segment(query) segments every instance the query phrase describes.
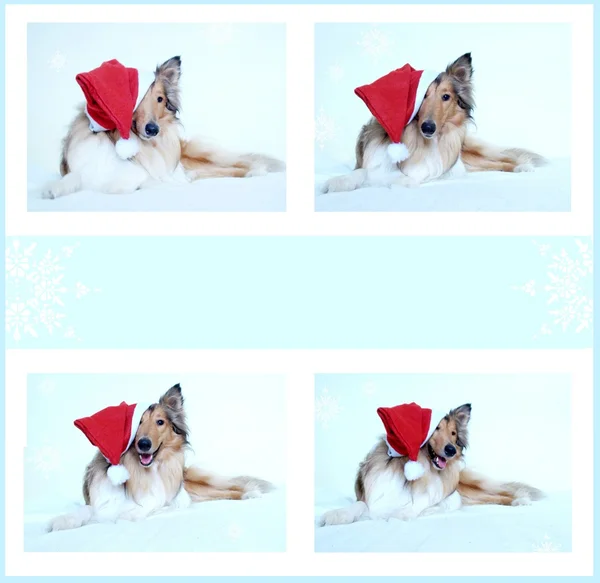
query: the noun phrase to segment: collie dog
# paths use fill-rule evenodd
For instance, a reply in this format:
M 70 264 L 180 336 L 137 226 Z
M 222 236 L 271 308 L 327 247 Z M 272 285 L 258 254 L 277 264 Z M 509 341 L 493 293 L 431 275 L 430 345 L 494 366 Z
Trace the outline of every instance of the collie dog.
M 180 386 L 176 385 L 171 388 L 143 413 L 133 442 L 121 459 L 129 474 L 128 481 L 115 487 L 106 474 L 110 464 L 99 451 L 87 467 L 84 475 L 83 496 L 86 504 L 74 512 L 56 517 L 48 526 L 48 531 L 54 531 L 77 528 L 93 522 L 113 522 L 119 519 L 130 520 L 139 520 L 167 508 L 188 508 L 192 503 L 214 500 L 240 500 L 257 497 L 273 489 L 269 482 L 245 476 L 228 479 L 218 477 L 194 467 L 185 467 L 184 454 L 189 445 L 187 423 L 183 405 L 184 401 Z
M 416 187 L 423 183 L 443 177 L 453 177 L 476 171 L 528 172 L 545 163 L 545 159 L 540 155 L 518 148 L 504 149 L 484 144 L 468 133 L 475 105 L 472 80 L 473 72 L 471 54 L 467 53 L 457 59 L 429 85 L 420 108 L 415 117 L 404 130 L 402 140 L 411 155 L 405 160 L 396 164 L 387 155 L 387 147 L 391 141 L 381 124 L 374 117 L 362 128 L 356 144 L 356 164 L 354 172 L 328 180 L 323 187 L 323 192 L 351 191 L 364 186 L 395 186 Z
M 120 135 L 115 131 L 93 133 L 89 127 L 89 121 L 82 106 L 71 124 L 63 143 L 60 171 L 62 178 L 48 185 L 42 194 L 43 198 L 54 198 L 86 189 L 112 194 L 125 194 L 163 182 L 174 183 L 185 183 L 203 178 L 228 177 L 252 177 L 285 170 L 284 162 L 259 154 L 235 155 L 220 151 L 193 140 L 188 141 L 181 136 L 181 126 L 178 115 L 181 105 L 179 81 L 181 73 L 181 59 L 177 55 L 156 68 L 153 83 L 147 88 L 144 96 L 133 114 L 132 131 L 139 141 L 140 150 L 132 159 L 124 160 L 118 157 L 114 146 Z
M 544 496 L 540 490 L 518 482 L 502 483 L 494 482 L 465 469 L 462 454 L 468 445 L 468 424 L 471 412 L 471 404 L 466 404 L 450 411 L 440 422 L 431 437 L 419 451 L 418 460 L 425 468 L 425 474 L 417 480 L 409 481 L 404 478 L 404 467 L 407 457 L 389 457 L 385 438 L 381 438 L 359 467 L 355 484 L 356 502 L 349 507 L 326 512 L 319 520 L 320 526 L 349 524 L 361 518 L 410 520 L 420 516 L 459 509 L 462 505 L 479 505 L 486 504 L 511 506 L 528 505 Z

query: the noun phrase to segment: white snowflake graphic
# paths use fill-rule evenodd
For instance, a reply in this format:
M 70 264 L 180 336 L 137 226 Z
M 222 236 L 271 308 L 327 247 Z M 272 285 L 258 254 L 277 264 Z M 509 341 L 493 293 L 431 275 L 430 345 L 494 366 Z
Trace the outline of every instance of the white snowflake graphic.
M 533 244 L 535 245 L 538 250 L 540 255 L 545 257 L 548 253 L 551 247 L 551 245 L 547 244 L 541 244 L 539 243 L 535 240 L 533 240 Z
M 541 552 L 545 553 L 550 552 L 557 552 L 561 550 L 561 545 L 556 543 L 552 542 L 550 537 L 546 534 L 545 534 L 542 542 L 538 544 L 532 544 L 534 552 Z
M 330 65 L 328 72 L 329 72 L 329 77 L 332 81 L 337 83 L 343 79 L 344 75 L 344 70 L 342 66 L 338 64 Z
M 93 292 L 99 292 L 99 288 L 92 288 L 80 282 L 70 285 L 66 281 L 66 268 L 65 261 L 72 257 L 78 245 L 63 248 L 57 252 L 52 249 L 41 250 L 36 242 L 24 246 L 19 240 L 13 240 L 6 250 L 5 260 L 6 270 L 5 331 L 17 343 L 25 337 L 38 338 L 43 331 L 51 335 L 61 334 L 66 338 L 79 340 L 72 325 L 66 326 L 66 302 L 71 299 L 79 300 Z
M 81 282 L 77 282 L 75 285 L 75 296 L 78 300 L 79 299 L 85 296 L 90 293 L 91 289 L 87 286 Z
M 5 326 L 6 332 L 12 332 L 15 341 L 20 341 L 23 334 L 28 334 L 33 337 L 37 337 L 37 333 L 33 326 L 33 319 L 32 312 L 24 302 L 18 298 L 13 302 L 5 301 Z
M 357 43 L 363 51 L 366 54 L 376 62 L 384 55 L 388 54 L 391 50 L 394 42 L 382 31 L 376 27 L 372 27 L 361 34 L 361 38 Z
M 41 447 L 33 448 L 28 458 L 28 461 L 33 464 L 34 468 L 46 479 L 50 477 L 52 473 L 62 467 L 62 461 L 60 452 L 57 448 L 47 445 L 42 445 Z
M 56 72 L 59 72 L 63 70 L 65 66 L 67 61 L 65 56 L 60 50 L 56 50 L 52 57 L 48 62 L 50 68 Z
M 330 117 L 326 115 L 324 109 L 320 107 L 319 113 L 315 121 L 315 140 L 321 150 L 323 150 L 327 142 L 333 139 L 336 134 L 336 128 L 335 121 Z
M 328 427 L 330 422 L 338 416 L 341 410 L 338 398 L 330 394 L 327 388 L 323 388 L 316 400 L 315 409 L 316 418 L 324 428 Z
M 229 43 L 233 40 L 234 34 L 234 26 L 229 23 L 215 23 L 208 26 L 208 31 L 206 36 L 207 42 L 213 45 L 224 45 Z
M 545 267 L 547 281 L 538 284 L 533 278 L 522 285 L 511 286 L 516 290 L 521 291 L 532 297 L 538 296 L 548 307 L 547 314 L 548 320 L 542 324 L 534 338 L 547 337 L 558 331 L 565 333 L 571 331 L 578 334 L 592 328 L 593 306 L 591 287 L 593 268 L 592 244 L 576 239 L 574 249 L 561 248 L 555 252 L 550 244 L 543 244 L 533 241 L 541 257 L 546 258 L 548 262 Z
M 19 241 L 14 241 L 12 248 L 7 248 L 5 254 L 5 267 L 7 276 L 15 279 L 26 278 L 30 269 L 32 257 L 36 247 L 36 243 L 33 243 L 24 249 L 22 249 Z
M 512 286 L 512 289 L 523 291 L 525 293 L 533 297 L 536 293 L 535 286 L 535 280 L 530 280 L 524 284 L 520 286 Z

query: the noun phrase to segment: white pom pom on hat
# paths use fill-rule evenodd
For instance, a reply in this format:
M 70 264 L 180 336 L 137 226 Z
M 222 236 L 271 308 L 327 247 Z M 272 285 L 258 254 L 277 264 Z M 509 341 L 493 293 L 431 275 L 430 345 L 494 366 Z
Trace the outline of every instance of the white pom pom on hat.
M 390 159 L 395 162 L 400 162 L 405 160 L 409 158 L 410 154 L 408 149 L 405 144 L 401 143 L 390 143 L 387 148 L 387 153 Z
M 97 447 L 110 465 L 107 471 L 108 479 L 115 485 L 121 485 L 129 479 L 129 473 L 126 467 L 120 463 L 122 455 L 127 452 L 134 440 L 143 414 L 148 408 L 150 404 L 128 404 L 123 401 L 120 405 L 108 407 L 88 417 L 78 419 L 74 421 L 75 426 L 81 430 L 92 444 Z
M 128 159 L 134 157 L 139 151 L 139 143 L 138 139 L 135 135 L 131 134 L 129 139 L 120 138 L 115 144 L 116 154 L 122 159 Z
M 111 482 L 115 485 L 119 485 L 125 483 L 129 479 L 130 475 L 126 467 L 121 464 L 112 465 L 107 469 L 107 474 Z

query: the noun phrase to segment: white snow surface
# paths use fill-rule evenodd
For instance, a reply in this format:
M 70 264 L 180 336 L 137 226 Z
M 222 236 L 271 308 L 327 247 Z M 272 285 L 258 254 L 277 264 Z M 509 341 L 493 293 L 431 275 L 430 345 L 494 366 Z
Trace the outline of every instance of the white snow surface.
M 286 548 L 285 489 L 279 488 L 259 498 L 238 501 L 217 501 L 198 503 L 185 510 L 168 510 L 137 522 L 119 520 L 115 523 L 91 524 L 77 529 L 47 533 L 44 528 L 54 514 L 25 514 L 24 549 L 30 552 L 120 552 L 284 552 Z
M 286 172 L 246 178 L 219 178 L 198 180 L 188 184 L 166 184 L 155 187 L 142 189 L 130 194 L 108 194 L 91 191 L 82 191 L 55 199 L 43 199 L 40 193 L 46 184 L 59 178 L 59 174 L 53 174 L 40 169 L 32 168 L 29 173 L 28 198 L 28 210 L 42 212 L 128 211 L 138 212 L 153 211 L 172 211 L 187 212 L 191 211 L 242 212 L 283 212 L 286 208 Z
M 410 521 L 362 519 L 350 525 L 315 527 L 315 551 L 320 552 L 571 552 L 571 492 L 555 492 L 529 506 L 510 507 L 500 506 L 478 506 L 464 507 L 456 511 L 422 517 Z M 337 498 L 324 492 L 316 492 L 315 522 L 326 511 L 347 506 L 352 502 L 349 498 Z
M 321 154 L 316 172 L 315 210 L 339 212 L 355 211 L 448 212 L 486 211 L 491 212 L 568 212 L 571 208 L 571 164 L 568 158 L 551 159 L 547 166 L 536 168 L 534 172 L 517 173 L 487 172 L 469 173 L 463 177 L 443 179 L 424 184 L 416 188 L 394 187 L 367 187 L 352 191 L 322 194 L 321 187 L 329 178 L 350 172 L 353 168 L 353 163 L 342 163 Z

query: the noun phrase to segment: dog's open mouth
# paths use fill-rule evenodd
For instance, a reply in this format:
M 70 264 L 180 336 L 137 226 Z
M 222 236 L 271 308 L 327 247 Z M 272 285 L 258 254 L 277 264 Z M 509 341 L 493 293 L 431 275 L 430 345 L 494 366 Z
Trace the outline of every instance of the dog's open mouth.
M 138 450 L 139 459 L 140 463 L 143 467 L 147 467 L 151 466 L 162 444 L 152 453 L 140 453 Z
M 428 452 L 432 463 L 437 469 L 443 470 L 446 466 L 448 461 L 444 457 L 437 455 L 429 443 L 428 446 Z

